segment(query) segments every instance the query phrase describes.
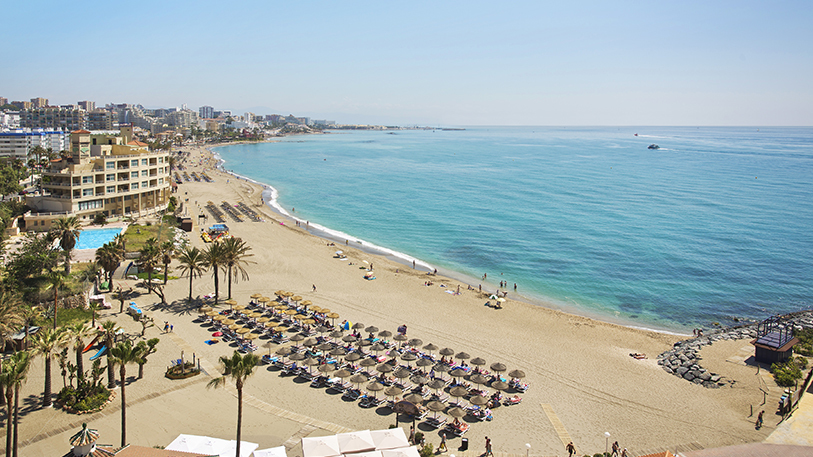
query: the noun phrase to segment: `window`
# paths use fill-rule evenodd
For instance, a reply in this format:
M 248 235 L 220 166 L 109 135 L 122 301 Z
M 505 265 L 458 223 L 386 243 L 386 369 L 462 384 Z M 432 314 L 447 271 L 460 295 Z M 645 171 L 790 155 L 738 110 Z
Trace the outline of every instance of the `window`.
M 82 184 L 92 184 L 93 182 L 93 176 L 83 176 L 82 179 Z
M 163 178 L 159 178 L 158 180 L 158 184 L 163 184 Z
M 141 159 L 141 165 L 144 166 L 148 165 L 148 159 Z
M 161 163 L 163 163 L 163 157 L 158 157 L 158 161 L 159 165 Z
M 115 169 L 116 165 L 115 166 L 115 162 L 106 162 L 106 168 L 109 169 Z
M 132 173 L 131 171 L 130 177 L 133 178 L 138 178 L 138 173 L 137 171 L 133 171 Z
M 106 193 L 109 194 L 115 193 L 115 186 L 107 186 L 106 189 Z
M 82 195 L 83 197 L 92 196 L 94 195 L 94 190 L 92 189 L 83 189 L 82 191 Z
M 125 202 L 126 201 L 131 199 L 131 195 L 125 195 L 124 198 Z
M 148 183 L 147 181 L 143 181 L 141 184 L 142 189 L 143 188 L 147 188 L 148 187 Z
M 139 184 L 135 182 L 131 184 L 131 189 L 137 189 L 139 188 Z
M 148 170 L 142 170 L 141 172 L 141 176 L 148 176 Z
M 133 167 L 137 167 L 138 165 L 138 159 L 133 159 L 132 161 L 131 159 L 131 164 L 129 164 Z
M 103 200 L 101 199 L 97 199 L 99 200 L 95 200 L 84 202 L 80 202 L 78 206 L 79 211 L 80 210 L 96 209 L 104 207 L 103 206 Z
M 115 181 L 115 174 L 107 174 L 106 177 L 106 181 Z

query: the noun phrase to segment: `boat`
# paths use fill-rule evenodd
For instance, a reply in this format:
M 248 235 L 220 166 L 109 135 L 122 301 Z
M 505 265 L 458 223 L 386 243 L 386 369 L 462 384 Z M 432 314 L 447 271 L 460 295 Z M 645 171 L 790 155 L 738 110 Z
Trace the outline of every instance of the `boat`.
M 660 149 L 659 145 L 655 144 L 652 144 L 648 146 L 648 149 Z

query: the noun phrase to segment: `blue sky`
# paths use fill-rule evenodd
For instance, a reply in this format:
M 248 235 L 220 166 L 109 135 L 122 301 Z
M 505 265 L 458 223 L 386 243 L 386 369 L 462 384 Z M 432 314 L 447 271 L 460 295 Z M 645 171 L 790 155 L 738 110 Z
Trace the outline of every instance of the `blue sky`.
M 666 2 L 662 1 L 568 2 L 304 2 L 240 1 L 44 2 L 35 0 L 4 5 L 0 81 L 0 95 L 15 100 L 45 97 L 58 104 L 89 100 L 104 103 L 139 103 L 151 107 L 212 105 L 217 109 L 303 115 L 352 123 L 443 125 L 813 125 L 813 2 Z

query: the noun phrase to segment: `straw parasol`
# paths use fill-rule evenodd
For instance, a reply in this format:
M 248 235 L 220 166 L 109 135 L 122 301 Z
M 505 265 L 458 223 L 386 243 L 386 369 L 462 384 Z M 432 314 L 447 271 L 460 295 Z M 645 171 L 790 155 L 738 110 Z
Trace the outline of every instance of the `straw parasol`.
M 347 352 L 344 348 L 340 347 L 332 348 L 329 352 L 330 355 L 337 356 L 343 356 L 347 354 Z
M 396 341 L 401 341 L 399 342 L 407 341 L 408 339 L 408 337 L 406 335 L 402 334 L 398 334 L 393 337 L 393 339 Z
M 213 311 L 213 308 L 209 306 L 204 306 L 199 309 L 200 312 L 204 313 Z
M 384 363 L 383 363 L 376 366 L 376 370 L 380 372 L 381 373 L 389 373 L 393 371 L 394 369 L 391 365 Z M 371 360 L 373 359 L 368 359 Z
M 277 327 L 281 325 L 279 322 L 273 321 L 268 321 L 266 322 L 265 323 L 265 327 L 268 328 L 272 328 Z
M 334 364 L 329 364 L 325 363 L 327 364 L 322 364 L 318 366 L 317 370 L 323 373 L 329 373 L 335 371 L 336 369 Z
M 359 323 L 354 324 L 352 327 L 352 329 L 356 330 L 365 328 L 365 325 L 359 322 Z
M 467 389 L 461 386 L 456 386 L 449 390 L 449 394 L 457 398 L 466 396 L 468 393 Z
M 231 325 L 235 323 L 235 320 L 233 319 L 225 319 L 222 321 L 223 325 Z
M 445 383 L 439 379 L 433 379 L 426 385 L 430 388 L 434 390 L 439 390 L 444 388 L 445 387 Z
M 457 354 L 456 353 L 455 358 L 463 360 L 468 359 L 471 357 L 468 353 L 464 352 L 461 352 Z
M 259 323 L 265 323 L 270 321 L 270 318 L 266 317 L 261 317 L 256 321 Z
M 287 291 L 283 292 L 282 295 L 286 297 L 290 297 L 294 296 L 293 292 Z
M 223 303 L 230 305 L 237 305 L 237 301 L 233 299 L 228 299 Z
M 288 309 L 282 312 L 284 313 L 284 314 L 293 316 L 298 314 L 298 311 L 292 309 Z
M 298 333 L 290 337 L 290 340 L 296 342 L 304 340 L 305 338 L 304 336 Z
M 383 338 L 387 338 L 392 337 L 392 332 L 391 332 L 387 330 L 383 330 L 378 333 L 378 336 Z
M 364 375 L 359 373 L 354 375 L 350 377 L 349 381 L 355 384 L 361 384 L 368 381 L 368 377 Z
M 292 351 L 291 351 L 290 347 L 285 346 L 287 347 L 281 347 L 274 352 L 278 355 L 285 356 L 291 354 Z M 269 343 L 273 343 L 269 341 Z
M 491 387 L 492 388 L 496 390 L 503 391 L 508 389 L 509 385 L 506 383 L 502 381 L 494 381 L 496 382 L 492 382 Z
M 297 302 L 303 300 L 303 298 L 301 296 L 297 295 L 295 296 L 294 296 L 290 299 Z
M 403 391 L 402 389 L 395 386 L 391 386 L 385 390 L 384 393 L 388 396 L 394 397 L 402 395 Z
M 334 312 L 326 312 L 326 317 L 329 318 L 334 319 L 339 318 L 339 314 Z
M 413 361 L 417 360 L 417 356 L 411 352 L 407 352 L 401 356 L 401 359 L 408 362 L 408 364 L 412 361 Z
M 286 292 L 282 290 L 277 290 L 277 291 L 273 293 L 276 295 L 282 295 Z
M 489 400 L 485 397 L 480 395 L 475 395 L 470 398 L 470 403 L 471 403 L 478 406 L 482 406 L 487 404 Z
M 305 300 L 301 302 L 301 305 L 307 307 L 313 304 L 312 301 L 308 300 Z M 295 296 L 294 298 L 296 298 Z
M 430 343 L 426 345 L 421 349 L 431 352 L 430 353 L 436 350 L 438 350 L 438 346 L 435 345 L 431 343 Z
M 443 411 L 446 407 L 446 405 L 438 401 L 434 400 L 429 402 L 428 402 L 426 406 L 430 411 L 437 412 Z
M 218 314 L 218 315 L 213 317 L 213 320 L 216 321 L 223 321 L 227 319 L 227 317 L 223 315 Z
M 377 361 L 371 358 L 364 358 L 359 364 L 360 366 L 365 367 L 370 367 L 376 365 Z
M 410 378 L 411 382 L 415 384 L 422 385 L 426 384 L 430 381 L 427 377 L 420 375 L 415 375 Z
M 481 366 L 486 364 L 486 361 L 478 356 L 470 361 L 470 363 L 477 366 Z
M 467 415 L 467 412 L 463 409 L 459 407 L 455 407 L 450 409 L 447 412 L 447 414 L 453 417 L 457 418 L 461 418 Z
M 293 353 L 289 355 L 289 359 L 296 361 L 300 361 L 305 359 L 306 358 L 305 354 L 301 353 Z
M 413 339 L 409 339 L 408 344 L 413 347 L 418 347 L 423 344 L 423 341 L 421 339 L 417 338 L 411 338 Z
M 257 338 L 261 335 L 254 333 L 249 333 L 245 335 L 244 334 L 243 338 L 248 340 L 252 340 Z
M 312 307 L 311 309 L 314 310 L 317 308 L 319 308 L 319 312 L 323 314 L 333 314 L 329 308 Z M 339 315 L 335 316 L 338 317 L 338 316 Z
M 254 299 L 258 299 L 262 297 L 262 294 L 258 293 L 253 293 L 255 294 L 250 295 L 250 298 Z
M 307 318 L 307 316 L 305 316 L 305 319 L 302 319 L 302 323 L 305 324 L 315 324 L 316 321 L 315 320 L 311 318 Z
M 372 346 L 373 342 L 367 339 L 361 339 L 357 341 L 357 345 L 360 347 Z
M 340 369 L 334 373 L 334 376 L 341 378 L 345 378 L 351 376 L 353 373 L 348 370 L 344 369 Z
M 421 358 L 417 360 L 416 365 L 420 367 L 424 367 L 432 365 L 434 365 L 435 361 L 434 363 L 431 359 L 425 358 Z
M 422 396 L 416 393 L 412 393 L 410 394 L 405 396 L 404 399 L 405 400 L 415 404 L 421 404 L 424 400 Z
M 238 324 L 231 324 L 227 327 L 231 330 L 237 330 L 242 328 L 242 326 Z
M 316 348 L 321 351 L 330 351 L 333 347 L 334 346 L 330 343 L 325 342 L 317 345 Z
M 246 334 L 250 332 L 251 330 L 252 329 L 245 327 L 243 327 L 236 330 L 236 332 L 240 334 Z
M 263 314 L 260 312 L 252 312 L 247 315 L 247 317 L 252 318 L 258 318 L 262 316 Z
M 438 372 L 445 373 L 443 372 L 448 372 L 452 369 L 448 365 L 441 363 L 437 363 L 432 369 L 433 371 Z
M 469 378 L 471 382 L 474 382 L 475 384 L 482 385 L 486 384 L 489 380 L 482 375 L 480 374 L 475 374 Z
M 439 351 L 439 354 L 443 356 L 451 356 L 455 354 L 454 350 L 450 348 L 446 347 L 448 348 L 444 348 Z
M 334 330 L 328 335 L 332 338 L 341 338 L 343 335 L 343 331 L 339 330 Z
M 312 357 L 307 357 L 307 358 L 303 360 L 303 363 L 308 366 L 316 366 L 321 364 L 321 362 L 319 359 Z
M 449 373 L 453 377 L 457 377 L 459 378 L 464 377 L 468 374 L 467 373 L 466 371 L 460 368 L 456 368 Z
M 374 343 L 369 349 L 377 353 L 381 351 L 386 350 L 386 347 L 380 343 Z
M 279 325 L 275 327 L 275 330 L 279 332 L 284 332 L 289 330 L 289 327 L 284 325 Z
M 404 367 L 400 367 L 393 372 L 392 375 L 399 379 L 404 379 L 410 377 L 412 374 L 410 370 Z
M 362 357 L 361 356 L 360 354 L 356 352 L 351 352 L 353 353 L 350 353 L 345 356 L 345 360 L 348 361 L 353 362 L 358 360 Z
M 327 333 L 331 331 L 331 328 L 323 325 L 321 325 L 315 329 L 315 330 L 321 334 Z
M 203 314 L 208 317 L 213 317 L 218 315 L 219 314 L 215 311 L 208 311 Z
M 358 339 L 354 336 L 350 335 L 345 335 L 347 336 L 342 337 L 342 341 L 350 343 L 354 342 Z
M 303 341 L 302 345 L 306 347 L 310 347 L 314 346 L 318 344 L 318 341 L 314 338 L 307 338 L 307 339 Z
M 273 306 L 274 309 L 285 309 L 289 308 L 289 306 L 285 304 L 278 304 Z
M 366 390 L 371 391 L 369 392 L 374 392 L 374 396 L 375 396 L 375 392 L 377 392 L 385 389 L 385 386 L 379 382 L 378 381 L 374 381 L 368 385 Z
M 379 331 L 378 327 L 372 326 L 370 326 L 365 328 L 365 332 L 370 333 L 375 333 Z
M 513 378 L 518 378 L 520 379 L 525 377 L 527 375 L 521 370 L 513 370 L 507 374 Z
M 503 372 L 507 369 L 506 365 L 502 363 L 496 362 L 497 363 L 493 363 L 490 367 L 492 371 L 497 372 Z

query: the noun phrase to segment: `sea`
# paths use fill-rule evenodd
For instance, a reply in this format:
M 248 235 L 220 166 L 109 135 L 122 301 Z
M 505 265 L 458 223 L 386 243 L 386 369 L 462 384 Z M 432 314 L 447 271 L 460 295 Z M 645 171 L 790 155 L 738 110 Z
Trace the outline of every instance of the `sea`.
M 466 127 L 462 129 L 438 129 L 382 131 L 332 131 L 328 134 L 285 137 L 275 142 L 231 145 L 215 149 L 225 169 L 266 185 L 266 201 L 279 213 L 301 220 L 312 232 L 337 242 L 337 249 L 348 243 L 426 270 L 438 268 L 439 272 L 490 291 L 507 281 L 509 297 L 627 326 L 688 334 L 690 329 L 732 325 L 813 307 L 813 128 L 709 127 Z

